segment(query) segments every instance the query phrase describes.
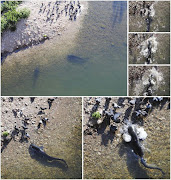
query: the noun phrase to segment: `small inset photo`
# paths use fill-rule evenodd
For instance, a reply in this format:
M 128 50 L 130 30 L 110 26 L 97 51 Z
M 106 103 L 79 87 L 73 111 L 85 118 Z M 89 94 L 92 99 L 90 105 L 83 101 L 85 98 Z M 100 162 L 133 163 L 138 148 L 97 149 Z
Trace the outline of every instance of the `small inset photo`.
M 133 33 L 129 34 L 129 64 L 170 64 L 170 34 L 165 34 L 147 33 L 143 33 L 145 34 L 139 33 Z
M 128 86 L 129 90 L 129 96 L 169 96 L 170 94 L 170 66 L 129 66 L 129 82 Z
M 170 32 L 170 1 L 130 1 L 129 4 L 129 32 Z
M 156 97 L 140 97 L 136 98 L 132 97 L 125 97 L 84 97 L 84 117 L 83 121 L 84 137 L 84 179 L 170 179 L 170 98 Z
M 67 98 L 61 97 L 60 98 L 54 97 L 2 97 L 1 100 L 1 178 L 4 179 L 82 179 L 82 98 L 78 97 Z

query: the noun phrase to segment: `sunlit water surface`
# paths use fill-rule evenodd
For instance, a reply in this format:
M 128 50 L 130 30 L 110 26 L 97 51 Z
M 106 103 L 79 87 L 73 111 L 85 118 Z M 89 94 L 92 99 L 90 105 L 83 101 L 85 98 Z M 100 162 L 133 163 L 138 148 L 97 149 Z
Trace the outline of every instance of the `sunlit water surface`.
M 127 21 L 126 12 L 126 2 L 118 1 L 112 2 L 88 2 L 89 6 L 88 12 L 84 19 L 82 28 L 80 30 L 74 42 L 68 40 L 63 37 L 59 44 L 54 38 L 52 41 L 27 49 L 22 52 L 14 53 L 8 57 L 8 63 L 4 63 L 2 67 L 2 95 L 126 95 L 127 89 L 127 70 L 126 66 L 127 62 L 126 57 L 127 46 L 126 41 L 127 36 L 126 25 Z M 86 60 L 82 63 L 72 63 L 67 60 L 67 55 L 75 55 Z M 34 74 L 36 67 L 38 70 L 38 75 Z

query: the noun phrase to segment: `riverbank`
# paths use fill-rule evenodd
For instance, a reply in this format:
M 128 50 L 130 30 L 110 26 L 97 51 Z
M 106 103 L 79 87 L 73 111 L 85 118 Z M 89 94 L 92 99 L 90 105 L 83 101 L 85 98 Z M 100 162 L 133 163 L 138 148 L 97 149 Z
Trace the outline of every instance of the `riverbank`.
M 24 1 L 20 6 L 19 4 L 18 10 L 21 9 L 26 8 L 30 10 L 30 16 L 26 19 L 20 20 L 17 24 L 16 30 L 13 32 L 9 30 L 6 31 L 2 34 L 1 49 L 2 56 L 6 55 L 15 51 L 16 52 L 26 47 L 30 47 L 41 43 L 47 40 L 53 39 L 55 37 L 60 36 L 58 37 L 64 36 L 67 34 L 72 34 L 78 32 L 80 27 L 81 21 L 87 12 L 88 6 L 88 2 L 80 2 L 82 3 L 74 2 L 57 2 L 59 1 L 53 2 L 44 2 Z
M 81 170 L 82 158 L 82 151 L 81 120 L 81 98 L 74 98 L 38 97 L 34 98 L 26 97 L 16 97 L 12 98 L 6 97 L 1 98 L 2 110 L 2 116 L 1 131 L 3 136 L 5 132 L 9 132 L 5 142 L 4 137 L 1 138 L 1 159 L 3 164 L 1 174 L 3 179 L 77 179 L 81 178 L 82 168 Z M 64 159 L 69 167 L 67 171 L 57 164 L 55 164 L 48 162 L 44 162 L 33 157 L 31 152 L 29 150 L 30 143 L 33 143 L 38 146 L 43 146 L 46 153 L 51 156 Z
M 83 114 L 84 118 L 83 122 L 84 138 L 84 179 L 170 179 L 170 105 L 170 98 L 140 98 L 114 97 L 110 98 L 98 97 L 85 97 L 83 101 L 84 107 Z M 164 177 L 161 172 L 156 170 L 151 170 L 143 166 L 133 152 L 129 143 L 124 141 L 125 126 L 133 124 L 147 133 L 146 139 L 140 141 L 141 147 L 143 147 L 144 159 L 150 164 L 162 168 L 165 173 Z M 92 118 L 95 111 L 98 112 L 102 115 L 98 120 Z M 145 115 L 142 115 L 147 111 L 149 112 Z M 141 115 L 136 112 L 141 112 Z M 113 112 L 114 116 L 111 116 Z
M 45 41 L 43 44 L 31 47 L 8 56 L 2 66 L 2 95 L 28 95 L 32 96 L 39 95 L 84 95 L 88 93 L 103 95 L 107 94 L 114 95 L 119 94 L 126 95 L 126 57 L 127 59 L 126 50 L 126 19 L 126 2 L 117 3 L 117 11 L 114 10 L 113 3 L 112 1 L 104 2 L 88 2 L 88 10 L 86 16 L 80 16 L 76 21 L 72 22 L 73 26 L 68 31 L 64 31 L 63 35 L 54 37 L 53 39 Z M 68 55 L 74 55 L 88 60 L 83 64 L 73 64 L 67 60 Z M 35 88 L 32 87 L 34 79 L 34 70 L 39 68 L 39 76 L 38 76 Z M 116 22 L 113 28 L 113 24 L 115 17 L 122 22 Z M 103 85 L 109 88 L 101 88 L 101 81 Z M 111 79 L 106 77 L 114 77 L 112 84 Z M 94 72 L 96 75 L 94 78 Z

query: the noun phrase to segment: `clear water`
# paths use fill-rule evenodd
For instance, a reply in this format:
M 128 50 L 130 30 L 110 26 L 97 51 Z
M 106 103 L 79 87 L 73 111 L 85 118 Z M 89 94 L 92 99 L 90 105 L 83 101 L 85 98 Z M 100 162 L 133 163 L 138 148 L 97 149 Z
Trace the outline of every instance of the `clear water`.
M 126 28 L 127 22 L 126 12 L 127 2 L 88 2 L 89 6 L 88 13 L 84 19 L 83 25 L 78 34 L 75 43 L 65 39 L 58 44 L 58 41 L 53 40 L 53 42 L 46 42 L 42 45 L 27 49 L 21 52 L 15 53 L 7 57 L 8 62 L 5 62 L 2 67 L 2 95 L 126 95 L 127 89 L 127 59 L 126 61 L 127 46 L 126 42 L 127 34 Z M 76 63 L 72 63 L 67 60 L 67 55 L 73 55 L 87 59 L 83 64 Z M 34 70 L 38 68 L 39 72 L 36 81 L 34 77 Z

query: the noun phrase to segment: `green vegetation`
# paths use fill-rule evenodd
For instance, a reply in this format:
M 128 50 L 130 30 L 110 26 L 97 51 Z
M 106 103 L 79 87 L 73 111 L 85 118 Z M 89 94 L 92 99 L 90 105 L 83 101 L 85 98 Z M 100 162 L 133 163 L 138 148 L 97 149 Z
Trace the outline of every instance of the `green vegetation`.
M 5 30 L 10 29 L 11 31 L 15 31 L 17 22 L 23 18 L 27 18 L 29 16 L 30 12 L 29 10 L 25 8 L 18 11 L 17 12 L 16 7 L 23 1 L 5 1 L 5 2 L 1 4 L 1 32 L 2 34 Z
M 23 2 L 21 1 L 6 1 L 2 3 L 1 6 L 1 14 L 10 10 L 16 9 L 17 6 Z
M 3 137 L 6 137 L 10 134 L 6 131 L 4 131 L 2 134 Z
M 99 119 L 101 116 L 99 112 L 94 112 L 92 115 L 93 118 L 95 119 Z

